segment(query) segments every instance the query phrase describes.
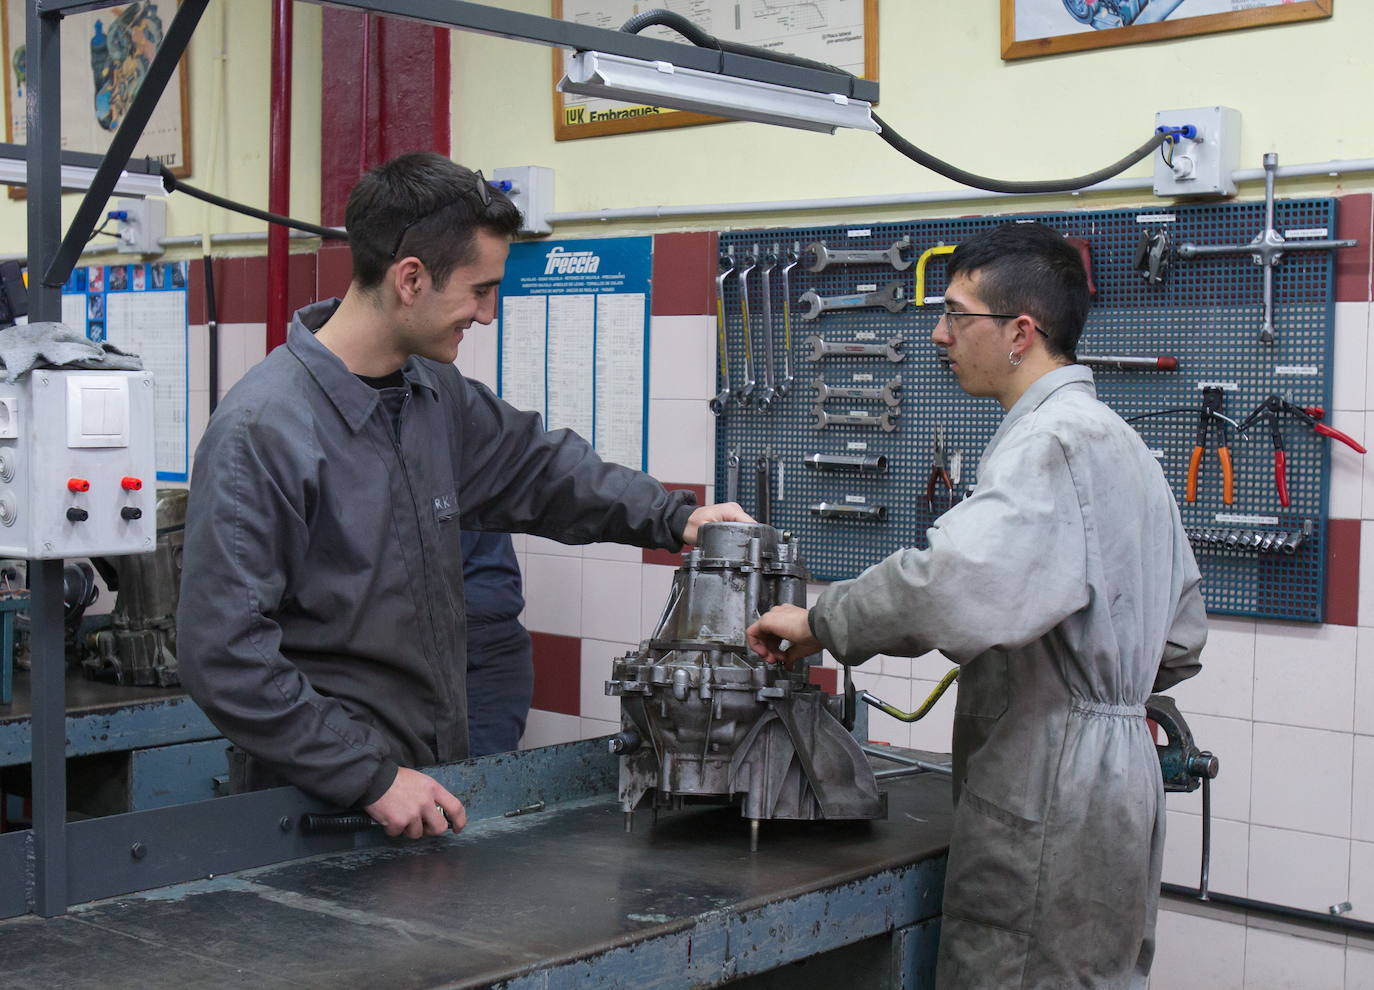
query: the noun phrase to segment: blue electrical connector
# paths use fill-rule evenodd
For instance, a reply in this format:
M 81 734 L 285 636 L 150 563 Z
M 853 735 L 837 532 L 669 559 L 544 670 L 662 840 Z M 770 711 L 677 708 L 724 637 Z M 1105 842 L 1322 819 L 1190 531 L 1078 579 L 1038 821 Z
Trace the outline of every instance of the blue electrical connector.
M 1166 134 L 1168 143 L 1177 144 L 1181 139 L 1195 140 L 1198 132 L 1196 126 L 1187 123 L 1187 125 L 1175 126 L 1161 125 L 1156 128 L 1157 133 Z
M 506 179 L 501 180 L 488 180 L 488 184 L 492 187 L 504 193 L 510 193 L 513 189 L 514 184 L 512 180 Z

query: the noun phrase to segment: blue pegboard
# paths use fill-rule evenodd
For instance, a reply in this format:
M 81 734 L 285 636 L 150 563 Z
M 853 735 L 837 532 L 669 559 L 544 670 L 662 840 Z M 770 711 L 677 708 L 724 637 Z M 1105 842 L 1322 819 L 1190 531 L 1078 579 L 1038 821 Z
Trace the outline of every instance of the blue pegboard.
M 801 320 L 797 299 L 808 289 L 834 297 L 900 279 L 908 297 L 914 296 L 914 266 L 900 273 L 885 264 L 834 266 L 813 275 L 800 264 L 791 272 L 793 389 L 767 409 L 730 403 L 718 421 L 715 461 L 718 497 L 727 491 L 727 455 L 733 448 L 740 454 L 739 501 L 755 510 L 755 462 L 762 453 L 774 455 L 772 522 L 798 535 L 817 580 L 848 579 L 902 546 L 925 547 L 927 528 L 943 508 L 925 505 L 934 427 L 944 423 L 950 448 L 962 450 L 964 483 L 973 483 L 978 458 L 1004 414 L 995 401 L 966 396 L 929 341 L 941 307 L 915 300 L 897 315 L 880 308 L 827 312 L 814 321 Z M 722 255 L 751 254 L 756 245 L 778 252 L 818 240 L 832 249 L 884 249 L 909 236 L 911 258 L 938 244 L 956 244 L 982 229 L 1014 219 L 1034 219 L 1089 243 L 1097 294 L 1078 350 L 1083 354 L 1168 354 L 1179 360 L 1172 373 L 1094 368 L 1099 396 L 1125 417 L 1200 405 L 1199 382 L 1226 383 L 1224 414 L 1242 420 L 1267 394 L 1278 393 L 1297 405 L 1330 408 L 1334 251 L 1288 252 L 1274 271 L 1275 346 L 1258 342 L 1262 310 L 1262 269 L 1245 254 L 1172 261 L 1163 284 L 1148 284 L 1134 269 L 1140 231 L 1166 229 L 1172 243 L 1244 244 L 1265 227 L 1263 201 L 1152 209 L 983 217 L 882 224 L 723 232 L 718 236 Z M 1313 529 L 1293 554 L 1195 545 L 1211 612 L 1321 622 L 1324 608 L 1329 442 L 1295 421 L 1283 422 L 1290 507 L 1280 507 L 1273 479 L 1273 451 L 1263 423 L 1231 442 L 1236 491 L 1233 506 L 1223 506 L 1217 455 L 1207 451 L 1195 504 L 1184 502 L 1186 474 L 1198 424 L 1195 411 L 1140 420 L 1135 426 L 1163 465 L 1189 527 L 1300 531 L 1305 520 Z M 854 425 L 813 429 L 814 377 L 833 385 L 880 385 L 896 376 L 902 381 L 900 414 L 894 433 Z M 1334 236 L 1334 200 L 1278 200 L 1274 224 L 1287 238 Z M 813 332 L 832 342 L 903 340 L 904 361 L 844 356 L 808 363 L 803 340 Z M 887 473 L 819 472 L 803 466 L 811 452 L 879 454 L 887 459 Z M 737 278 L 729 278 L 724 295 L 731 380 L 743 380 L 743 322 Z M 886 508 L 883 519 L 819 519 L 810 505 L 847 501 Z M 758 270 L 748 279 L 755 350 L 761 348 L 761 285 Z M 936 256 L 926 267 L 925 297 L 940 297 L 945 289 L 945 257 Z M 782 371 L 782 297 L 776 274 L 772 289 L 776 367 Z M 830 411 L 880 411 L 880 401 L 831 399 Z

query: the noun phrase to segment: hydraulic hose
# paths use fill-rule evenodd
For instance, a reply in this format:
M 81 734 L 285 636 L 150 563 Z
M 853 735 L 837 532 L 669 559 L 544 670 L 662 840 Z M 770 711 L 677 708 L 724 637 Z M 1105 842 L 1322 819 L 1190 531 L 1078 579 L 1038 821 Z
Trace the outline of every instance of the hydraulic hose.
M 178 179 L 164 164 L 159 171 L 164 187 L 168 192 L 181 192 L 215 206 L 271 223 L 302 231 L 327 239 L 346 240 L 348 235 L 343 231 L 306 222 L 255 208 L 194 187 Z

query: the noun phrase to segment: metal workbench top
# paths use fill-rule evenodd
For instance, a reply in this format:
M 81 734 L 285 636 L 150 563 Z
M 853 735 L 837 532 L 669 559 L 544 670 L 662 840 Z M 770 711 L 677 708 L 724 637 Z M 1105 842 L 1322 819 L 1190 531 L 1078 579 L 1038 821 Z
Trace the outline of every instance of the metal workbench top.
M 54 920 L 28 917 L 0 923 L 0 972 L 6 987 L 135 986 L 149 990 L 192 987 L 318 988 L 363 987 L 681 987 L 715 985 L 731 977 L 757 972 L 938 917 L 952 813 L 949 777 L 927 774 L 887 781 L 889 818 L 876 822 L 764 822 L 758 852 L 750 854 L 748 823 L 731 807 L 696 806 L 662 814 L 656 824 L 642 811 L 628 835 L 613 794 L 602 794 L 517 817 L 485 819 L 456 836 L 390 844 L 279 864 L 84 905 Z

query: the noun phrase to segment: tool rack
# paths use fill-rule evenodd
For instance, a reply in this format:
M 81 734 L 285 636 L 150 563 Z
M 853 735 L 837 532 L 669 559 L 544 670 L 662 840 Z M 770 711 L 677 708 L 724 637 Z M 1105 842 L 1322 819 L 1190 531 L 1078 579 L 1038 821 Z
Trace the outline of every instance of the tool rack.
M 981 230 L 1010 220 L 1036 220 L 1088 243 L 1096 294 L 1078 350 L 1082 354 L 1174 356 L 1176 370 L 1094 366 L 1099 396 L 1125 418 L 1186 408 L 1133 423 L 1158 459 L 1177 498 L 1203 574 L 1209 612 L 1317 622 L 1323 620 L 1330 441 L 1295 421 L 1283 421 L 1290 506 L 1280 506 L 1273 475 L 1273 447 L 1263 422 L 1230 441 L 1236 482 L 1233 505 L 1224 505 L 1217 453 L 1209 446 L 1202 463 L 1196 502 L 1184 501 L 1204 383 L 1224 388 L 1223 414 L 1241 422 L 1267 395 L 1278 394 L 1299 406 L 1331 409 L 1334 250 L 1292 251 L 1272 268 L 1275 343 L 1261 343 L 1263 271 L 1244 253 L 1179 258 L 1178 244 L 1245 244 L 1266 228 L 1265 202 L 1261 201 L 1146 209 L 977 217 L 883 224 L 721 232 L 718 253 L 733 258 L 821 243 L 829 250 L 887 250 L 904 237 L 911 241 L 900 257 L 913 263 L 899 272 L 889 262 L 835 265 L 810 273 L 806 257 L 790 271 L 790 313 L 785 314 L 777 272 L 770 280 L 775 371 L 783 367 L 784 315 L 790 319 L 792 387 L 768 406 L 726 401 L 717 419 L 716 497 L 729 495 L 732 455 L 740 460 L 735 494 L 747 510 L 759 509 L 755 470 L 766 457 L 772 524 L 800 535 L 816 580 L 849 579 L 899 547 L 926 547 L 926 531 L 946 506 L 939 491 L 933 511 L 925 502 L 936 425 L 945 425 L 948 449 L 962 452 L 961 489 L 975 485 L 978 459 L 1004 414 L 995 401 L 966 396 L 929 339 L 942 309 L 947 252 L 933 252 L 924 265 L 924 299 L 915 297 L 917 260 L 933 247 L 955 245 Z M 876 387 L 900 379 L 895 429 L 841 424 L 815 429 L 816 378 L 830 387 Z M 1336 223 L 1332 199 L 1276 200 L 1273 224 L 1289 241 L 1330 237 Z M 909 302 L 899 313 L 879 307 L 827 311 L 806 321 L 798 301 L 808 290 L 829 298 L 881 289 L 898 278 Z M 744 315 L 738 277 L 722 283 L 721 312 L 731 386 L 744 381 Z M 840 354 L 809 362 L 811 335 L 836 343 L 882 343 L 900 339 L 902 359 Z M 1142 235 L 1168 233 L 1168 264 L 1161 282 L 1149 282 L 1135 266 Z M 759 268 L 747 278 L 755 378 L 763 367 Z M 885 461 L 885 470 L 816 470 L 805 462 L 815 453 Z M 875 413 L 891 408 L 882 401 L 832 398 L 823 407 L 834 413 Z M 821 504 L 855 508 L 839 516 L 815 510 Z

